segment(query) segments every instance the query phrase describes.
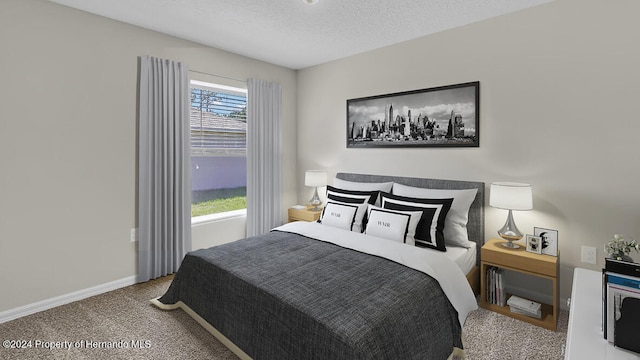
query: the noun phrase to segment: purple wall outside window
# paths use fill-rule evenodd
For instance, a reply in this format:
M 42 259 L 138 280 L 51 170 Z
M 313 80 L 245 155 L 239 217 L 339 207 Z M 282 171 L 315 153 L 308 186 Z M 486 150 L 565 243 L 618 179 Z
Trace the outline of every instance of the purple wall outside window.
M 196 191 L 201 190 L 224 189 L 246 187 L 246 157 L 234 156 L 230 157 L 192 156 L 191 160 L 192 174 L 192 190 Z

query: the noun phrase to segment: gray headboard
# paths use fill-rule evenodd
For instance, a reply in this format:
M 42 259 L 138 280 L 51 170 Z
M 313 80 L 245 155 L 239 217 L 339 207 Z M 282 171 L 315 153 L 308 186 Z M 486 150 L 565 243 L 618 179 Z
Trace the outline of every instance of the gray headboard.
M 336 177 L 343 180 L 358 182 L 370 182 L 374 183 L 381 182 L 394 182 L 414 187 L 438 189 L 477 189 L 478 191 L 469 211 L 469 220 L 467 226 L 469 240 L 474 241 L 477 245 L 477 262 L 479 265 L 480 249 L 484 243 L 484 194 L 485 186 L 483 182 L 476 182 L 420 178 L 380 175 L 357 174 L 351 173 L 337 173 Z

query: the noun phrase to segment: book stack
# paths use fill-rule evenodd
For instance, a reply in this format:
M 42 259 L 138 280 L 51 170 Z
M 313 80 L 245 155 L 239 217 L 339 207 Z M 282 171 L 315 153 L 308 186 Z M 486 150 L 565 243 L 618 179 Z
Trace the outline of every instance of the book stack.
M 603 273 L 603 290 L 602 294 L 603 304 L 603 330 L 604 338 L 615 346 L 640 353 L 640 334 L 637 330 L 640 326 L 640 264 L 606 258 Z
M 541 309 L 542 308 L 541 304 L 536 302 L 512 295 L 507 302 L 510 308 L 511 312 L 528 316 L 540 319 L 542 314 Z
M 505 306 L 506 300 L 504 288 L 504 284 L 503 277 L 504 269 L 496 267 L 488 267 L 486 274 L 487 279 L 486 283 L 487 289 L 486 288 L 487 303 L 496 305 Z

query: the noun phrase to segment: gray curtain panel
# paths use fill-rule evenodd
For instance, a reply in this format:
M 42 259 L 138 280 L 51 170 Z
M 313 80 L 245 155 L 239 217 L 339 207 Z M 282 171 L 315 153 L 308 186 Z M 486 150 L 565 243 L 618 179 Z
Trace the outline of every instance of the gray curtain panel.
M 280 133 L 281 111 L 281 86 L 277 83 L 273 83 L 257 79 L 249 79 L 247 83 L 248 92 L 247 105 L 247 236 L 253 236 L 265 233 L 271 229 L 282 224 L 281 193 L 281 156 Z
M 189 98 L 188 66 L 182 63 L 146 56 L 140 58 L 139 77 L 138 186 L 138 281 L 142 282 L 177 271 L 184 256 L 191 248 L 191 192 Z

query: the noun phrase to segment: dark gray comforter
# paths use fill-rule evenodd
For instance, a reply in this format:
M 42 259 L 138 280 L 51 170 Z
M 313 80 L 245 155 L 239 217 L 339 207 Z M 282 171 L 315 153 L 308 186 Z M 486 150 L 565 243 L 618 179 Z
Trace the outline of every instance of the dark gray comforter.
M 462 349 L 460 324 L 455 310 L 435 280 L 426 274 L 385 259 L 291 233 L 273 231 L 265 235 L 188 253 L 168 290 L 159 300 L 166 305 L 182 301 L 254 359 L 446 359 L 455 347 Z

